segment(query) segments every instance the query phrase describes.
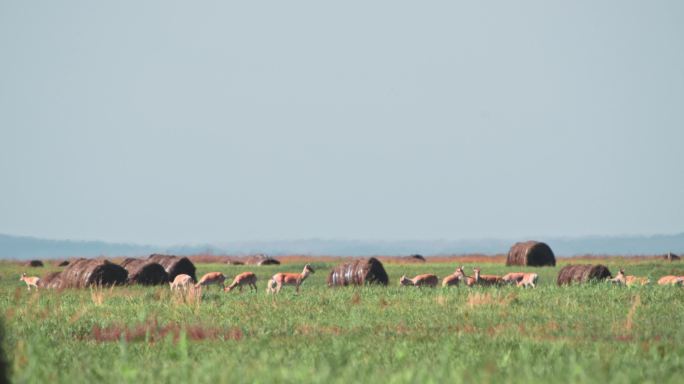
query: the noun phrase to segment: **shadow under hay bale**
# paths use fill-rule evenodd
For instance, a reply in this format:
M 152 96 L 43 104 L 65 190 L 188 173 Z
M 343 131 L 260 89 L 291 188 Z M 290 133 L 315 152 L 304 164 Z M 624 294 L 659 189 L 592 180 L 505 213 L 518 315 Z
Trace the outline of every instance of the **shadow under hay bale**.
M 531 241 L 515 243 L 509 250 L 506 262 L 507 266 L 517 265 L 524 266 L 556 266 L 556 261 L 554 253 L 548 245 L 542 242 Z
M 76 259 L 60 273 L 61 284 L 60 288 L 81 288 L 95 285 L 100 286 L 104 286 L 121 285 L 126 283 L 128 272 L 122 267 L 107 260 L 99 259 Z
M 329 287 L 354 285 L 375 284 L 387 285 L 389 281 L 388 276 L 381 262 L 374 258 L 356 260 L 352 262 L 341 264 L 333 268 L 328 277 L 327 282 Z
M 158 254 L 151 254 L 147 260 L 151 262 L 155 262 L 161 265 L 165 270 L 167 272 L 169 281 L 173 281 L 178 274 L 186 274 L 192 277 L 194 281 L 197 281 L 196 273 L 196 269 L 193 263 L 188 258 L 179 256 Z
M 43 267 L 44 265 L 44 263 L 40 260 L 31 260 L 26 263 L 26 266 L 33 267 Z
M 588 265 L 568 265 L 564 267 L 559 271 L 557 279 L 557 285 L 568 285 L 574 283 L 584 283 L 604 280 L 612 277 L 611 273 L 607 267 L 599 264 L 595 265 L 586 264 Z
M 130 284 L 153 285 L 159 285 L 169 282 L 169 275 L 161 264 L 146 259 L 126 258 L 121 264 L 128 272 L 127 282 Z
M 62 285 L 61 272 L 49 272 L 41 278 L 38 284 L 39 288 L 54 289 L 61 289 Z
M 256 255 L 248 257 L 245 261 L 245 264 L 252 265 L 257 265 L 261 266 L 266 265 L 280 265 L 280 261 L 277 260 L 260 254 L 261 255 Z

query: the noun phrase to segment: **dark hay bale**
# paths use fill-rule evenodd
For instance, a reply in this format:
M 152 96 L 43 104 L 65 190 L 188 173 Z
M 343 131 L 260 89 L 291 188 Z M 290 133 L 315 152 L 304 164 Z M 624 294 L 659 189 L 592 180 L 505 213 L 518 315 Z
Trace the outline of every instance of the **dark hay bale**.
M 265 256 L 265 255 L 260 254 L 258 255 L 250 256 L 245 260 L 245 264 L 252 265 L 257 265 L 261 266 L 266 265 L 280 265 L 280 261 L 276 260 L 276 259 Z
M 557 279 L 557 285 L 568 285 L 574 283 L 586 283 L 588 282 L 604 280 L 612 277 L 611 273 L 607 267 L 599 264 L 595 265 L 588 264 L 586 265 L 568 265 L 564 267 L 559 271 Z
M 69 261 L 67 260 L 65 260 L 61 262 L 56 266 L 63 267 L 67 266 L 69 265 Z
M 40 279 L 38 286 L 42 288 L 53 289 L 61 289 L 62 285 L 61 272 L 49 272 Z
M 388 276 L 381 262 L 374 258 L 356 260 L 352 262 L 341 264 L 333 268 L 328 277 L 327 282 L 329 287 L 338 286 L 373 284 L 378 284 L 387 285 L 389 281 Z
M 427 260 L 422 255 L 418 254 L 413 254 L 415 255 L 407 256 L 406 259 L 408 259 L 411 261 L 421 262 L 425 262 Z
M 40 260 L 32 260 L 28 262 L 27 261 L 26 266 L 33 267 L 43 267 L 44 265 L 44 263 Z
M 169 282 L 169 275 L 161 264 L 146 259 L 126 258 L 121 264 L 128 272 L 128 276 L 127 280 L 129 284 L 154 285 L 164 284 Z
M 192 277 L 194 281 L 197 281 L 196 273 L 196 269 L 193 263 L 188 259 L 189 258 L 171 255 L 153 254 L 148 257 L 148 261 L 155 262 L 161 265 L 165 270 L 167 272 L 169 281 L 173 281 L 178 274 L 186 274 Z
M 668 254 L 663 256 L 663 258 L 671 262 L 675 261 L 679 261 L 681 258 L 681 257 L 677 255 L 670 252 L 668 252 Z
M 61 272 L 61 288 L 80 288 L 95 285 L 103 286 L 120 285 L 126 283 L 128 272 L 122 267 L 107 260 L 99 259 L 78 259 L 74 261 Z
M 233 260 L 229 260 L 227 263 L 231 265 L 244 265 L 245 263 L 241 261 Z
M 510 249 L 507 258 L 506 265 L 509 266 L 513 265 L 530 266 L 556 266 L 556 261 L 554 253 L 548 245 L 542 242 L 532 241 L 515 243 Z

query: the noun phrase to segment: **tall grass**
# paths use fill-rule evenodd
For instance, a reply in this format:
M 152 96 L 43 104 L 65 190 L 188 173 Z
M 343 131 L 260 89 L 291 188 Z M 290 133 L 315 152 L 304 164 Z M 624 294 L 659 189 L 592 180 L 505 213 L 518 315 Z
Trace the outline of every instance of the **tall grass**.
M 301 264 L 262 267 L 199 263 L 198 274 L 220 270 L 230 277 L 249 269 L 259 276 L 259 292 L 225 293 L 213 288 L 191 293 L 171 293 L 167 287 L 126 287 L 30 292 L 17 280 L 22 268 L 11 264 L 0 264 L 0 311 L 5 319 L 6 337 L 2 345 L 7 352 L 13 382 L 364 382 L 404 383 L 409 382 L 681 382 L 684 366 L 684 288 L 651 286 L 630 288 L 599 284 L 558 287 L 554 284 L 558 268 L 532 269 L 540 275 L 538 288 L 494 287 L 434 289 L 396 286 L 401 274 L 435 273 L 442 277 L 453 272 L 454 264 L 420 263 L 385 265 L 391 279 L 391 286 L 329 289 L 325 284 L 329 263 L 318 262 L 315 272 L 304 284 L 298 296 L 291 287 L 285 287 L 279 296 L 266 295 L 264 287 L 269 276 L 278 271 L 300 272 Z M 608 259 L 612 271 L 625 264 L 628 274 L 650 276 L 652 281 L 667 273 L 684 274 L 684 265 L 647 260 L 626 264 L 620 259 Z M 480 264 L 484 273 L 501 274 L 522 268 L 508 268 L 498 264 Z M 467 273 L 476 264 L 466 264 Z

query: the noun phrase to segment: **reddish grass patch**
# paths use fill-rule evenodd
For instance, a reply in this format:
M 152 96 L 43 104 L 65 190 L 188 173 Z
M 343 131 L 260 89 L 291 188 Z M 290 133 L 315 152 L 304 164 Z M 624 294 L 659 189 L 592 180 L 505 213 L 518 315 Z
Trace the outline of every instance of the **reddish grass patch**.
M 123 339 L 129 342 L 138 342 L 147 341 L 152 343 L 164 340 L 170 337 L 174 342 L 178 340 L 181 334 L 184 333 L 188 339 L 195 341 L 206 340 L 233 340 L 240 341 L 244 336 L 243 332 L 238 328 L 227 328 L 208 327 L 201 325 L 189 325 L 169 324 L 161 326 L 154 321 L 139 325 L 129 328 L 125 326 L 117 325 L 106 327 L 100 327 L 96 325 L 92 327 L 91 338 L 98 342 L 116 342 Z

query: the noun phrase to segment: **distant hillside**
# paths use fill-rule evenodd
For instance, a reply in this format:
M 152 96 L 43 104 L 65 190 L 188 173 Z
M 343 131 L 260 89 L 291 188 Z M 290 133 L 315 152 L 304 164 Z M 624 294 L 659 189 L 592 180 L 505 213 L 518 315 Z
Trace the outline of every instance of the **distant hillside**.
M 332 240 L 318 239 L 283 241 L 226 243 L 212 248 L 217 252 L 233 254 L 262 252 L 276 255 L 283 254 L 345 255 L 352 256 L 413 254 L 417 253 L 427 255 L 480 253 L 485 254 L 498 254 L 507 253 L 511 245 L 517 241 L 529 240 L 527 237 L 516 240 L 506 239 L 457 240 L 377 241 L 349 240 Z M 666 252 L 684 253 L 684 233 L 673 235 L 601 237 L 555 238 L 533 238 L 531 239 L 547 242 L 558 256 L 568 256 L 590 254 L 646 255 L 668 253 Z
M 136 256 L 145 255 L 155 252 L 164 252 L 184 255 L 201 253 L 230 254 L 240 255 L 258 253 L 265 253 L 273 255 L 294 254 L 328 255 L 339 256 L 400 255 L 418 253 L 425 255 L 462 254 L 470 253 L 493 254 L 506 253 L 515 240 L 493 239 L 469 240 L 442 240 L 388 241 L 315 239 L 283 241 L 262 241 L 221 243 L 213 245 L 196 245 L 165 247 L 158 247 L 147 245 L 110 243 L 98 241 L 49 240 L 30 237 L 0 235 L 0 259 L 17 259 L 114 256 Z M 661 254 L 668 252 L 684 254 L 684 233 L 673 235 L 601 237 L 555 238 L 536 239 L 547 242 L 558 256 L 568 256 L 586 254 L 611 254 L 628 255 Z
M 33 259 L 79 257 L 96 257 L 102 255 L 110 256 L 121 255 L 140 255 L 149 253 L 153 248 L 141 245 L 110 243 L 98 241 L 84 241 L 52 240 L 29 237 L 4 235 L 0 234 L 0 258 L 5 259 Z

